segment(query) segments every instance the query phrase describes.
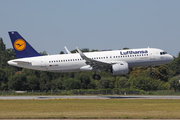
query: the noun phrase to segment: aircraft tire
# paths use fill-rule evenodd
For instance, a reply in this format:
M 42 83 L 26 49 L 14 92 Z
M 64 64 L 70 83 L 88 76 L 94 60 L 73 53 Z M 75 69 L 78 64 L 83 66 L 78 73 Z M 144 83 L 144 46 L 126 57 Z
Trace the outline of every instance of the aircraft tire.
M 92 78 L 95 79 L 96 78 L 96 74 L 93 74 Z
M 96 80 L 100 80 L 101 78 L 101 76 L 100 75 L 96 75 L 95 78 Z
M 91 77 L 96 80 L 100 80 L 102 78 L 100 77 L 102 76 L 98 75 L 95 74 Z
M 154 76 L 154 72 L 150 72 L 152 73 L 149 75 Z

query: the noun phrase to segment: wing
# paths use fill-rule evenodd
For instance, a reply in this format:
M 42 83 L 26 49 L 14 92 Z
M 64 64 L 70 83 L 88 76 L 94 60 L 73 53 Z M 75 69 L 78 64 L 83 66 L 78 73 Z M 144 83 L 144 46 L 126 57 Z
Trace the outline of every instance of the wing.
M 114 63 L 110 63 L 101 61 L 95 60 L 92 59 L 87 57 L 86 55 L 85 57 L 85 53 L 84 55 L 81 50 L 77 47 L 76 48 L 79 53 L 81 57 L 81 58 L 85 60 L 87 65 L 90 65 L 93 69 L 94 70 L 100 70 L 98 71 L 106 70 L 111 67 L 112 64 L 114 64 Z

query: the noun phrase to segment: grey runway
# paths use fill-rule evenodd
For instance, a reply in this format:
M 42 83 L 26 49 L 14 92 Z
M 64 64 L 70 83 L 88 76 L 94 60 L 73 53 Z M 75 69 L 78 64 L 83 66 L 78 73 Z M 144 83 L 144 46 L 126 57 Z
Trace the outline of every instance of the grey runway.
M 37 100 L 41 100 L 45 99 L 43 100 L 54 99 L 180 99 L 180 96 L 163 96 L 163 95 L 161 96 L 157 95 L 159 96 L 143 95 L 107 95 L 109 96 L 105 95 L 94 96 L 92 95 L 89 96 L 85 95 L 78 95 L 80 96 L 76 95 L 78 96 L 71 95 L 73 96 L 69 95 L 70 96 L 64 95 L 60 95 L 62 96 L 0 96 L 0 100 L 34 100 L 32 99 Z

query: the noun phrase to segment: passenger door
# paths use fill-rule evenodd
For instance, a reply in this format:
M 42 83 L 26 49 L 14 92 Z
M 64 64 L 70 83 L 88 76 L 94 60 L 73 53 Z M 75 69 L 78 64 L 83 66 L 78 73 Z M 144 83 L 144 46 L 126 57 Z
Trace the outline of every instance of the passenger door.
M 154 50 L 150 50 L 150 60 L 155 60 L 155 54 Z
M 46 66 L 46 59 L 45 58 L 41 58 L 41 68 L 45 68 Z

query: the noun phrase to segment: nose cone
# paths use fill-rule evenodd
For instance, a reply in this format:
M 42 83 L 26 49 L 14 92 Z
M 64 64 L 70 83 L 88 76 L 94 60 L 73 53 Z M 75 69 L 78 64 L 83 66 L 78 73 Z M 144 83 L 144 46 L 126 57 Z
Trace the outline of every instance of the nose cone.
M 170 54 L 169 60 L 172 61 L 174 60 L 174 57 L 171 55 Z
M 168 63 L 173 61 L 174 59 L 174 57 L 172 55 L 168 54 L 168 57 L 167 55 L 166 60 Z

